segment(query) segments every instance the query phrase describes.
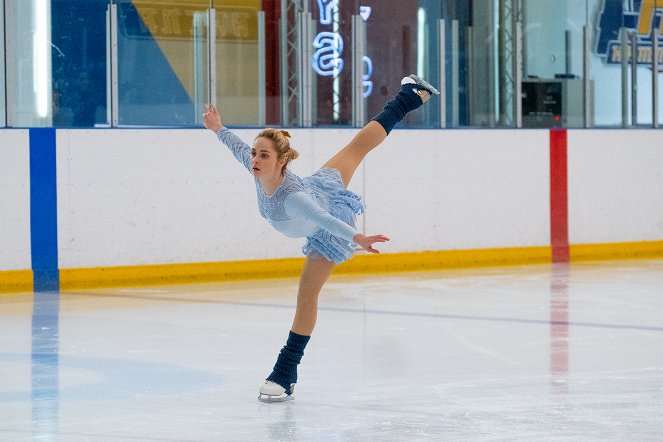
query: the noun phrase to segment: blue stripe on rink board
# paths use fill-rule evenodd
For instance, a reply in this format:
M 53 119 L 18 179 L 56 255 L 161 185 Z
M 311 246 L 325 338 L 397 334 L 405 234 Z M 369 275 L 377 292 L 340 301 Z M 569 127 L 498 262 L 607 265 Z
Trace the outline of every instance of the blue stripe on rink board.
M 57 199 L 56 176 L 56 141 L 54 128 L 34 128 L 29 130 L 30 136 L 30 200 L 31 250 L 34 292 L 59 291 L 58 249 L 57 238 Z

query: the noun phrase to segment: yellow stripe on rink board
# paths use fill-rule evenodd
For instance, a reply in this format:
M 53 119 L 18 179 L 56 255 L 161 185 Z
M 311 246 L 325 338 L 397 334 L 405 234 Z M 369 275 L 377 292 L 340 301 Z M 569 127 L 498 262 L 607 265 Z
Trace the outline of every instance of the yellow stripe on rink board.
M 452 268 L 463 268 L 550 263 L 552 258 L 552 250 L 548 245 L 541 247 L 500 248 L 488 249 L 431 251 L 389 254 L 358 254 L 354 258 L 335 269 L 334 273 L 375 273 L 445 269 Z
M 14 270 L 10 271 L 0 271 L 0 293 L 8 293 L 29 292 L 33 292 L 33 274 L 32 270 Z
M 298 277 L 304 262 L 304 258 L 287 258 L 283 259 L 256 260 L 204 263 L 65 269 L 60 269 L 60 289 L 65 290 L 111 287 L 179 284 Z M 334 274 L 379 273 L 515 265 L 550 263 L 552 259 L 552 250 L 550 246 L 532 247 L 432 251 L 371 255 L 360 252 L 351 260 L 335 268 Z M 599 244 L 571 245 L 571 260 L 575 262 L 593 260 L 663 258 L 663 241 Z M 0 292 L 32 291 L 32 271 L 18 271 L 14 272 L 0 272 Z
M 643 241 L 641 242 L 632 242 L 612 243 L 590 244 L 570 245 L 570 258 L 571 262 L 599 260 L 604 260 L 663 258 L 663 241 Z
M 304 263 L 304 258 L 288 258 L 284 259 L 235 261 L 212 263 L 174 264 L 138 266 L 92 268 L 60 269 L 60 289 L 65 290 L 145 285 L 158 285 L 209 282 L 298 277 Z M 527 248 L 516 248 L 421 252 L 371 255 L 360 254 L 333 270 L 335 274 L 394 272 L 471 267 L 530 264 L 551 262 L 551 247 L 529 247 Z
M 297 276 L 304 262 L 304 258 L 288 258 L 286 259 L 239 261 L 208 263 L 172 264 L 136 266 L 108 267 L 68 269 L 60 269 L 60 290 L 66 290 L 90 288 L 177 284 L 219 281 L 229 281 L 259 279 L 266 279 Z

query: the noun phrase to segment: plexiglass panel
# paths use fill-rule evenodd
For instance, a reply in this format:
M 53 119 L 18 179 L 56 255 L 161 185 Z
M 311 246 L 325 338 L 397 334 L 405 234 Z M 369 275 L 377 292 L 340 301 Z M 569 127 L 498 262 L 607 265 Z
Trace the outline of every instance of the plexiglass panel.
M 556 3 L 554 8 L 550 8 L 550 3 L 543 0 L 524 1 L 522 14 L 523 32 L 522 118 L 523 127 L 563 127 L 570 128 L 593 127 L 595 118 L 595 90 L 594 74 L 591 70 L 587 71 L 589 78 L 585 83 L 585 73 L 584 56 L 594 57 L 594 54 L 585 54 L 584 43 L 592 35 L 585 36 L 584 32 L 590 32 L 587 7 L 586 3 L 572 0 L 562 0 Z M 588 88 L 588 102 L 585 103 L 585 87 Z M 589 106 L 586 113 L 584 105 Z M 618 99 L 619 92 L 615 91 Z
M 108 0 L 51 0 L 52 45 L 50 49 L 52 62 L 53 126 L 88 127 L 98 125 L 108 125 L 106 91 L 107 93 L 106 71 L 107 67 L 106 52 L 106 11 L 108 7 Z
M 209 0 L 132 0 L 117 0 L 118 26 L 118 105 L 120 125 L 157 126 L 178 126 L 199 125 L 205 102 L 209 100 L 208 78 L 209 72 L 208 44 L 209 28 Z
M 660 122 L 663 109 L 657 90 L 663 63 L 662 18 L 663 6 L 659 0 L 560 0 L 552 3 L 546 0 L 417 1 L 383 0 L 344 1 L 324 0 L 3 0 L 4 40 L 0 69 L 1 95 L 0 125 L 78 127 L 103 126 L 199 126 L 205 102 L 216 102 L 227 124 L 237 126 L 359 126 L 377 114 L 398 89 L 400 79 L 411 72 L 426 78 L 444 92 L 430 104 L 407 116 L 399 127 L 648 127 Z M 108 13 L 116 10 L 116 22 Z
M 265 84 L 267 75 L 266 68 L 267 56 L 259 47 L 266 44 L 265 39 L 268 38 L 270 43 L 278 42 L 278 34 L 274 33 L 275 18 L 273 12 L 269 16 L 269 27 L 270 35 L 266 37 L 265 15 L 261 13 L 262 1 L 256 0 L 235 1 L 227 0 L 214 0 L 213 5 L 216 21 L 216 60 L 214 61 L 216 69 L 216 101 L 225 123 L 232 125 L 264 125 L 266 100 Z M 277 60 L 278 53 L 269 52 L 269 56 Z M 277 123 L 273 116 L 269 116 L 272 124 Z M 273 45 L 269 48 L 274 49 Z

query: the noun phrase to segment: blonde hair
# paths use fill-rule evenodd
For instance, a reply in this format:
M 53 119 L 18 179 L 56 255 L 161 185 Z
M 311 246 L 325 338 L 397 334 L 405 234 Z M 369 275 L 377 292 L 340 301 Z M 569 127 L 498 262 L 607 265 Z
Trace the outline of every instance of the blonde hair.
M 274 148 L 277 154 L 278 160 L 287 157 L 287 160 L 283 168 L 285 169 L 290 162 L 298 157 L 299 153 L 291 147 L 289 140 L 291 137 L 288 131 L 271 128 L 265 128 L 258 134 L 256 138 L 265 138 L 271 140 Z

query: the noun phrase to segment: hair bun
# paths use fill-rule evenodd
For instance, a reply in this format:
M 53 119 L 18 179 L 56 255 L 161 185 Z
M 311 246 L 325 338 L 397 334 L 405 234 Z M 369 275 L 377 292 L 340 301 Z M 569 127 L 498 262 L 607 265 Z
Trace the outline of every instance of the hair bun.
M 287 137 L 288 138 L 292 138 L 288 131 L 284 130 L 280 130 L 280 133 Z

